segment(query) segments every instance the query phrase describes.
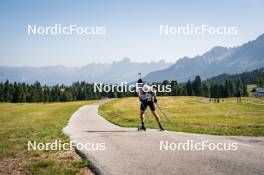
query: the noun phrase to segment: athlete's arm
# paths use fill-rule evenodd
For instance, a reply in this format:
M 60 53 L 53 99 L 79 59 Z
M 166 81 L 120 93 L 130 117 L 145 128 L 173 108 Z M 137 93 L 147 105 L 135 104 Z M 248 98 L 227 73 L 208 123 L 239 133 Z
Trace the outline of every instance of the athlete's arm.
M 137 88 L 136 92 L 139 99 L 141 102 L 141 97 L 140 99 L 141 94 L 139 89 Z

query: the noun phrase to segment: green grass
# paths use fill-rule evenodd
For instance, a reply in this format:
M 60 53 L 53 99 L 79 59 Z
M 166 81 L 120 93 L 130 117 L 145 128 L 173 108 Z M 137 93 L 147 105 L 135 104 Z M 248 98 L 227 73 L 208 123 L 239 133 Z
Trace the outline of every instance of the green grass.
M 229 98 L 219 103 L 209 103 L 201 97 L 195 97 L 181 96 L 179 97 L 159 97 L 159 103 L 161 107 L 173 121 L 174 126 L 167 122 L 158 109 L 157 110 L 162 119 L 166 129 L 170 130 L 197 133 L 224 135 L 234 135 L 257 136 L 264 136 L 264 98 L 258 98 L 246 97 L 242 99 L 241 105 L 236 102 L 236 98 Z M 139 103 L 138 98 L 131 98 L 116 99 L 100 107 L 99 112 L 103 116 L 109 121 L 121 126 L 132 127 L 137 127 L 139 123 Z M 145 123 L 147 123 L 147 127 L 153 128 L 157 128 L 157 125 L 148 108 L 147 113 L 152 122 L 150 122 L 145 118 Z
M 8 161 L 15 161 L 14 168 L 16 168 L 24 174 L 76 174 L 80 173 L 80 169 L 89 164 L 81 160 L 75 160 L 71 155 L 65 156 L 60 156 L 65 152 L 61 151 L 37 151 L 27 150 L 27 141 L 33 141 L 45 143 L 54 142 L 57 138 L 63 142 L 61 143 L 69 142 L 69 138 L 62 133 L 62 129 L 67 123 L 71 115 L 82 105 L 92 103 L 95 101 L 84 101 L 80 102 L 54 103 L 45 104 L 45 103 L 22 104 L 0 103 L 0 120 L 1 124 L 0 133 L 0 151 L 1 161 L 8 163 Z

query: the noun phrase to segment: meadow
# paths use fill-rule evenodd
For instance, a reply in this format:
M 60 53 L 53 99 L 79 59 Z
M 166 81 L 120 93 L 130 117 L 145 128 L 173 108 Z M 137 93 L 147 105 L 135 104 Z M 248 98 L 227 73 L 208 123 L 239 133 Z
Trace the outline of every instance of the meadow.
M 206 134 L 223 135 L 232 135 L 255 136 L 264 136 L 264 98 L 244 97 L 242 99 L 242 103 L 237 103 L 236 98 L 231 98 L 221 99 L 219 103 L 210 102 L 208 99 L 202 97 L 180 96 L 174 97 L 159 97 L 158 103 L 165 114 L 171 119 L 172 123 L 166 120 L 166 119 L 158 108 L 157 110 L 163 122 L 165 129 L 175 131 Z M 99 113 L 109 121 L 118 125 L 128 127 L 138 127 L 140 122 L 139 117 L 139 100 L 135 96 L 130 98 L 125 98 L 112 100 L 111 102 L 100 106 Z M 149 117 L 145 117 L 145 123 L 148 128 L 158 128 L 157 124 L 148 107 L 146 114 Z
M 70 151 L 53 151 L 49 150 L 39 151 L 28 150 L 27 145 L 28 141 L 35 141 L 38 143 L 46 143 L 53 142 L 57 139 L 61 140 L 64 143 L 69 142 L 69 138 L 63 134 L 62 130 L 64 126 L 66 126 L 71 115 L 82 105 L 93 103 L 94 101 L 81 101 L 77 102 L 55 103 L 32 103 L 28 104 L 4 103 L 0 103 L 0 120 L 1 124 L 0 133 L 0 159 L 1 161 L 0 174 L 22 173 L 23 174 L 82 174 L 88 171 L 87 166 L 89 166 L 89 161 L 80 159 L 74 150 Z

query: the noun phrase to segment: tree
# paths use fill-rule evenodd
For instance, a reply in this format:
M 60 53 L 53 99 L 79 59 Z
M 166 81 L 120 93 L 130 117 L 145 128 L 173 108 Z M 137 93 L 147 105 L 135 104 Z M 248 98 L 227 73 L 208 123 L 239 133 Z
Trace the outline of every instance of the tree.
M 52 101 L 51 96 L 50 90 L 49 87 L 45 86 L 43 88 L 43 102 L 48 102 Z
M 209 97 L 209 88 L 207 82 L 206 81 L 202 83 L 202 93 L 204 94 L 201 94 L 205 97 Z
M 177 95 L 177 91 L 178 85 L 177 81 L 173 81 L 175 80 L 171 81 L 170 86 L 171 84 L 171 91 L 170 95 L 172 96 L 176 96 Z
M 4 92 L 4 84 L 2 83 L 0 83 L 0 102 L 4 102 L 5 101 Z
M 162 83 L 163 86 L 171 85 L 171 84 L 168 80 L 164 80 Z M 167 96 L 170 95 L 170 92 L 163 92 L 162 94 L 163 96 Z
M 194 92 L 194 95 L 198 96 L 202 96 L 202 85 L 200 76 L 196 76 L 195 79 L 192 84 L 192 88 Z
M 5 102 L 12 102 L 13 101 L 13 97 L 14 89 L 13 84 L 9 83 L 9 82 L 7 79 L 6 82 L 4 84 L 4 96 Z
M 260 87 L 264 87 L 264 76 L 262 77 L 257 77 L 257 86 Z
M 242 89 L 243 88 L 243 84 L 240 77 L 238 77 L 236 81 L 236 89 Z
M 23 89 L 21 85 L 16 83 L 15 81 L 14 84 L 14 92 L 12 102 L 16 102 L 14 103 L 21 102 L 25 102 L 24 98 L 24 94 Z
M 242 83 L 243 87 L 243 96 L 248 96 L 247 85 L 246 86 L 245 82 Z
M 230 82 L 226 80 L 224 86 L 224 90 L 223 97 L 226 98 L 231 96 Z
M 36 82 L 31 86 L 30 91 L 30 102 L 42 102 L 43 100 L 43 93 L 41 84 L 38 82 Z
M 71 92 L 66 90 L 63 92 L 62 99 L 62 101 L 66 102 L 74 100 L 73 99 L 73 97 Z
M 192 96 L 193 94 L 192 84 L 190 80 L 189 79 L 187 83 L 186 84 L 186 88 L 185 86 L 187 94 L 188 96 Z
M 225 88 L 223 84 L 220 84 L 218 88 L 218 96 L 216 97 L 220 98 L 223 98 L 225 95 Z
M 213 81 L 210 86 L 210 97 L 213 98 L 218 98 L 218 86 L 215 81 Z

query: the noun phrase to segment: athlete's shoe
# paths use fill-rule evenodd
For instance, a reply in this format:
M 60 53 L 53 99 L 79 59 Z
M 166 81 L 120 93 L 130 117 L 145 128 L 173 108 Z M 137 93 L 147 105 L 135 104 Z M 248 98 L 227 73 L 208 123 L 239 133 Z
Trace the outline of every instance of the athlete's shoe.
M 164 129 L 161 123 L 159 123 L 159 125 L 160 131 L 164 131 Z
M 146 127 L 144 125 L 140 125 L 138 128 L 139 131 L 142 130 L 146 131 Z

